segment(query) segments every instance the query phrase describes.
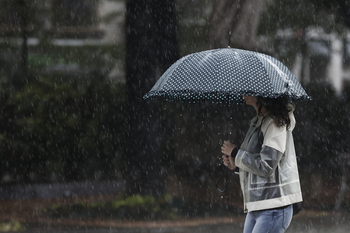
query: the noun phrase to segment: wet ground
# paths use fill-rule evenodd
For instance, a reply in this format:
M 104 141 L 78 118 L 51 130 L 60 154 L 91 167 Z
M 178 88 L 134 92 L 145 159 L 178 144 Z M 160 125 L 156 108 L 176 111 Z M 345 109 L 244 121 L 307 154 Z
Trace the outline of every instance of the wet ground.
M 0 198 L 0 223 L 15 220 L 21 223 L 24 228 L 23 233 L 84 233 L 100 232 L 103 233 L 169 233 L 221 233 L 243 232 L 244 215 L 238 215 L 235 217 L 222 217 L 202 218 L 170 221 L 118 222 L 114 220 L 107 221 L 102 219 L 74 219 L 64 218 L 54 219 L 47 216 L 42 210 L 56 204 L 72 204 L 81 202 L 92 203 L 103 201 L 113 200 L 116 195 L 112 193 L 122 188 L 121 184 L 108 183 L 101 185 L 94 185 L 94 189 L 88 188 L 91 184 L 84 184 L 65 185 L 63 188 L 60 186 L 52 186 L 44 193 L 39 191 L 43 189 L 40 185 L 25 186 L 24 192 L 20 192 L 15 187 L 0 190 L 2 194 L 8 196 Z M 338 213 L 304 210 L 294 218 L 290 227 L 286 232 L 291 233 L 346 233 L 350 232 L 350 212 L 336 212 Z M 105 193 L 112 192 L 107 195 L 83 196 L 79 196 L 83 191 L 96 189 L 98 193 Z M 22 193 L 21 197 L 17 196 Z
M 0 200 L 27 199 L 45 199 L 61 197 L 69 197 L 83 195 L 98 195 L 101 193 L 108 194 L 112 194 L 120 192 L 125 189 L 125 183 L 121 181 L 107 181 L 103 182 L 99 181 L 100 182 L 79 182 L 63 183 L 41 184 L 28 184 L 8 185 L 4 185 L 0 186 Z
M 132 224 L 124 227 L 116 227 L 112 226 L 108 227 L 99 227 L 73 226 L 64 228 L 60 227 L 46 227 L 41 226 L 40 228 L 22 231 L 26 233 L 42 232 L 61 233 L 80 233 L 84 232 L 89 233 L 97 232 L 104 233 L 112 233 L 116 232 L 121 233 L 198 233 L 229 233 L 242 232 L 243 226 L 243 218 L 235 219 L 225 219 L 220 223 L 215 223 L 215 221 L 220 222 L 220 219 L 212 219 L 207 222 L 199 220 L 191 222 L 192 221 L 184 221 L 182 225 L 179 223 L 166 223 L 162 225 L 160 222 L 154 223 L 154 226 L 150 223 L 143 225 L 135 222 L 134 227 Z M 286 232 L 287 233 L 346 233 L 350 232 L 350 214 L 346 213 L 337 213 L 337 214 L 326 212 L 320 212 L 318 213 L 304 213 L 294 218 L 291 225 Z

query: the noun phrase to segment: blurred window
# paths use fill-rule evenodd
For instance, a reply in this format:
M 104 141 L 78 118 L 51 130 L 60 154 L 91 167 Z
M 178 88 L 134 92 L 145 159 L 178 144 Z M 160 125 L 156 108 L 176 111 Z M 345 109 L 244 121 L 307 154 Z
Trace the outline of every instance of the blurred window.
M 316 56 L 329 57 L 331 52 L 330 43 L 329 41 L 325 40 L 310 40 L 308 43 L 308 52 L 309 56 Z

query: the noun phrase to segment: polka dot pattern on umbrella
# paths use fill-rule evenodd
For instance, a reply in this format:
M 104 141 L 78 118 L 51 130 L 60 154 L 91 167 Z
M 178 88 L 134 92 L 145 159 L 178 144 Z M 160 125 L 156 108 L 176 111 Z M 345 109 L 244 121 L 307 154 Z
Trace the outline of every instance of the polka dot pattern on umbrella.
M 243 103 L 243 94 L 276 98 L 275 97 L 286 95 L 293 101 L 304 100 L 309 100 L 310 98 L 295 77 L 286 66 L 276 59 L 270 56 L 260 53 L 249 51 L 230 48 L 209 50 L 191 54 L 180 59 L 171 66 L 160 78 L 148 94 L 143 97 L 146 99 L 163 99 L 169 101 L 194 102 L 203 101 L 207 101 L 215 103 Z

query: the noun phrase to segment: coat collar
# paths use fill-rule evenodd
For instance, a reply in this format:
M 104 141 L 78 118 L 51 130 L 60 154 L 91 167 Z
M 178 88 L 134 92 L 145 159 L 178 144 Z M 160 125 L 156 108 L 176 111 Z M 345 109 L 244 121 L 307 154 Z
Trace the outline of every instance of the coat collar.
M 266 118 L 267 117 L 269 116 L 268 112 L 266 112 L 261 114 L 258 116 L 257 114 L 251 121 L 251 126 L 258 127 L 259 127 Z

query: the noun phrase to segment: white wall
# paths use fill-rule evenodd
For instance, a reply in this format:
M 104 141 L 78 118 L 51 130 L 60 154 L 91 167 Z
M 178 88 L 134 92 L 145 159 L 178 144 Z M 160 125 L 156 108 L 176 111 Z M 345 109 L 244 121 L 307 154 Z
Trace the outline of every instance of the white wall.
M 124 40 L 124 27 L 123 25 L 124 21 L 125 5 L 124 1 L 117 1 L 119 2 L 113 1 L 104 0 L 99 2 L 97 14 L 101 20 L 99 24 L 99 29 L 103 30 L 105 34 L 102 42 L 109 43 L 122 43 Z M 113 15 L 113 20 L 106 19 L 108 15 Z
M 327 81 L 329 81 L 333 86 L 338 94 L 340 93 L 342 89 L 343 79 L 343 42 L 339 38 L 335 37 L 334 36 L 330 42 L 331 44 L 331 48 L 330 61 L 328 65 L 327 74 Z

